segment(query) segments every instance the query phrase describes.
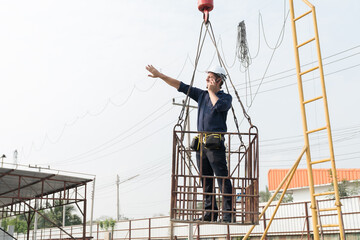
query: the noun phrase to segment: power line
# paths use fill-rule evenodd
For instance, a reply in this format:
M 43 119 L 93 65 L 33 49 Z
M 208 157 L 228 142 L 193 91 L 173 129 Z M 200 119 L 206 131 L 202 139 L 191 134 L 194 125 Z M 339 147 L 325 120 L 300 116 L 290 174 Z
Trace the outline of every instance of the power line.
M 333 57 L 360 47 L 360 45 L 358 45 L 353 47 L 342 51 L 332 55 L 328 56 L 322 59 L 325 60 Z M 271 75 L 266 76 L 264 79 L 270 78 L 276 76 L 289 72 L 297 70 L 295 68 L 291 68 Z M 358 52 L 354 54 L 348 56 L 331 62 L 323 64 L 324 66 L 340 61 L 354 56 L 360 54 L 360 52 Z M 317 62 L 318 61 L 315 61 L 301 65 L 301 67 L 308 66 Z M 251 81 L 254 82 L 261 81 L 262 79 L 263 78 L 259 78 Z M 239 83 L 234 86 L 239 86 L 247 84 L 245 83 Z M 287 77 L 296 75 L 296 73 L 294 73 L 290 75 L 287 75 Z M 280 78 L 278 79 L 282 79 L 284 78 Z
M 284 88 L 292 86 L 297 84 L 297 82 L 289 84 L 288 84 L 278 87 L 266 90 L 265 90 L 258 92 L 259 94 L 262 93 L 268 92 Z M 360 64 L 358 64 L 345 68 L 326 74 L 323 75 L 325 76 L 329 76 L 334 74 L 337 73 L 352 69 L 360 66 Z M 314 77 L 316 78 L 306 79 L 308 80 L 303 80 L 304 83 L 320 78 L 318 77 Z M 287 76 L 283 78 L 290 77 L 291 76 Z M 245 95 L 241 96 L 244 97 L 244 96 Z
M 100 156 L 95 157 L 92 159 L 79 162 L 80 161 L 71 161 L 72 164 L 77 163 L 77 164 L 84 163 L 88 163 L 96 160 L 100 158 L 104 158 L 119 152 L 123 150 L 133 146 L 156 134 L 162 131 L 172 124 L 175 124 L 176 120 L 175 121 L 171 121 L 171 122 L 167 124 L 147 135 L 138 140 L 131 143 L 113 151 L 104 154 Z M 82 158 L 78 158 L 80 159 L 84 158 L 83 156 Z
M 72 157 L 68 158 L 63 161 L 53 162 L 57 163 L 61 162 L 62 163 L 71 161 L 77 159 L 81 159 L 91 154 L 92 155 L 105 150 L 114 145 L 120 142 L 125 141 L 127 137 L 131 136 L 146 127 L 153 123 L 158 119 L 164 116 L 164 114 L 168 112 L 173 109 L 172 105 L 170 108 L 163 112 L 153 119 L 148 123 L 139 128 L 138 129 L 139 125 L 146 121 L 156 113 L 158 112 L 168 104 L 168 101 L 166 101 L 165 104 L 161 105 L 159 108 L 152 112 L 144 118 L 123 132 L 122 132 L 118 134 L 114 137 L 107 141 L 87 151 Z M 129 134 L 125 136 L 123 135 L 129 132 L 136 128 L 137 128 L 136 130 Z

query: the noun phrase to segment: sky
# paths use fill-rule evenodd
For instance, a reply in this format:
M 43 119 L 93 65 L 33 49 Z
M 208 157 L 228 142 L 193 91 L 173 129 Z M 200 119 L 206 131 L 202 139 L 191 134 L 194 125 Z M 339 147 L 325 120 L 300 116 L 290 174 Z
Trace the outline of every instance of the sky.
M 161 81 L 147 77 L 145 65 L 152 64 L 166 74 L 187 83 L 191 80 L 202 17 L 197 8 L 197 1 L 94 0 L 30 1 L 0 0 L 0 154 L 6 154 L 5 163 L 13 163 L 13 151 L 18 150 L 17 163 L 96 175 L 95 205 L 94 217 L 116 217 L 116 176 L 120 176 L 120 211 L 123 216 L 131 218 L 151 217 L 162 214 L 168 215 L 170 206 L 170 179 L 173 129 L 181 109 L 171 102 L 181 102 L 184 96 Z M 295 69 L 295 62 L 288 1 L 215 0 L 215 9 L 209 14 L 218 45 L 235 86 L 254 123 L 259 128 L 260 150 L 260 190 L 265 190 L 268 169 L 291 167 L 303 147 L 302 125 Z M 337 168 L 360 168 L 360 115 L 356 106 L 360 101 L 358 74 L 359 70 L 360 36 L 354 24 L 360 22 L 360 2 L 355 0 L 339 2 L 334 0 L 322 1 L 311 1 L 316 7 L 336 162 Z M 247 39 L 252 60 L 247 78 L 236 55 L 237 25 L 244 20 L 246 25 Z M 205 70 L 217 62 L 213 44 L 207 38 L 196 73 L 194 86 L 205 88 Z M 315 104 L 309 110 L 309 127 L 323 127 L 322 104 Z M 312 153 L 317 157 L 323 156 L 327 146 L 326 135 L 317 134 L 312 140 Z M 306 97 L 316 96 L 320 89 L 315 72 L 305 77 Z M 298 38 L 304 41 L 312 37 L 313 26 L 310 17 L 298 25 Z M 303 49 L 301 63 L 310 68 L 317 59 L 314 45 Z M 233 103 L 241 130 L 247 132 L 249 127 L 231 90 L 234 99 Z M 296 5 L 297 15 L 306 12 L 307 8 L 299 0 Z M 190 113 L 192 130 L 196 130 L 196 110 Z M 230 112 L 227 120 L 229 131 L 236 131 Z M 304 160 L 299 167 L 306 167 Z

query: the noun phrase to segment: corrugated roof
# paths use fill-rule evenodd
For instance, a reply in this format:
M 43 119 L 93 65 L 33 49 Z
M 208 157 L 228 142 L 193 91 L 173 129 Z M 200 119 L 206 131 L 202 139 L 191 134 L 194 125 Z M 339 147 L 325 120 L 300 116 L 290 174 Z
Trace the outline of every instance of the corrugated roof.
M 27 200 L 36 198 L 40 196 L 44 196 L 61 191 L 65 189 L 70 189 L 75 187 L 80 186 L 88 182 L 92 181 L 92 179 L 83 178 L 63 175 L 57 174 L 53 174 L 42 172 L 29 171 L 14 169 L 0 168 L 0 208 L 19 202 L 23 200 Z
M 268 184 L 270 192 L 276 189 L 279 185 L 289 170 L 290 169 L 271 169 L 268 173 Z M 307 169 L 297 169 L 291 182 L 288 189 L 295 188 L 305 187 L 309 186 L 308 179 Z M 313 169 L 313 173 L 314 185 L 320 185 L 327 184 L 331 183 L 330 169 Z M 337 169 L 337 175 L 339 182 L 345 179 L 349 181 L 354 180 L 360 180 L 360 169 Z

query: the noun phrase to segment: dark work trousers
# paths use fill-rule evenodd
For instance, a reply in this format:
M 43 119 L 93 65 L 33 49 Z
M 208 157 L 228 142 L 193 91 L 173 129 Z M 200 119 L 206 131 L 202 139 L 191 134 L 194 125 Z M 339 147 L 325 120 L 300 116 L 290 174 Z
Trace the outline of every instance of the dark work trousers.
M 228 172 L 226 160 L 225 149 L 224 144 L 220 149 L 210 150 L 203 147 L 202 160 L 201 164 L 200 157 L 200 150 L 196 154 L 198 168 L 202 173 L 203 176 L 214 176 L 214 174 L 217 176 L 228 176 Z M 218 210 L 216 200 L 216 196 L 212 195 L 205 195 L 205 203 L 204 210 Z M 223 190 L 223 182 L 224 184 L 224 193 L 232 194 L 232 185 L 229 179 L 224 180 L 218 178 L 217 180 L 221 193 Z M 212 193 L 214 188 L 213 184 L 215 183 L 212 178 L 208 178 L 204 177 L 202 181 L 205 193 Z M 222 198 L 224 201 L 223 206 L 223 210 L 227 211 L 231 211 L 232 200 L 232 196 L 226 196 Z M 231 213 L 224 213 L 223 217 L 227 218 L 231 218 Z M 215 213 L 214 218 L 219 214 Z M 209 214 L 209 211 L 204 214 Z

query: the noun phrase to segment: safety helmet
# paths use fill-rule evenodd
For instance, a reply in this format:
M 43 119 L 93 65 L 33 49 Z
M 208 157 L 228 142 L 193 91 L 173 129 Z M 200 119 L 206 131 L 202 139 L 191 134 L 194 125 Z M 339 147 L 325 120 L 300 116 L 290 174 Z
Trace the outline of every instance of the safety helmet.
M 213 66 L 209 68 L 206 72 L 209 73 L 209 72 L 219 75 L 223 80 L 223 82 L 226 78 L 226 72 L 224 68 L 220 66 L 216 65 L 217 66 Z

